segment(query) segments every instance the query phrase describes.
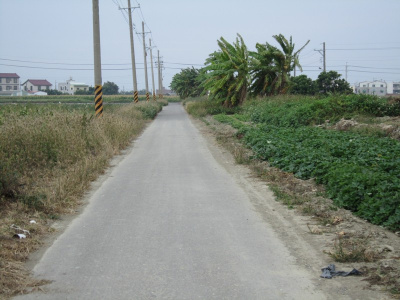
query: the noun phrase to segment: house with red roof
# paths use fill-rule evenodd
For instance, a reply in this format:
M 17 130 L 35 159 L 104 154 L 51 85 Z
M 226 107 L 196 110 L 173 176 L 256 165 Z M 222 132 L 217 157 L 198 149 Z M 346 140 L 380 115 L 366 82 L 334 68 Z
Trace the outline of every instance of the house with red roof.
M 10 95 L 14 92 L 16 92 L 20 91 L 20 76 L 19 76 L 15 73 L 0 73 L 0 95 Z
M 38 79 L 29 79 L 22 84 L 22 89 L 25 91 L 29 91 L 33 92 L 44 91 L 47 89 L 51 89 L 52 84 L 46 80 L 44 79 L 36 80 Z

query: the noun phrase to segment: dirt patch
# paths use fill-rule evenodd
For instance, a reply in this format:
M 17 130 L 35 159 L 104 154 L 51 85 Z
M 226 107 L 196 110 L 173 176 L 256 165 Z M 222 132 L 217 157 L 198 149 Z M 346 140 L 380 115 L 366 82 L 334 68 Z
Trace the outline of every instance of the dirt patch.
M 330 124 L 329 121 L 321 125 L 318 125 L 318 127 L 322 127 L 328 129 L 343 131 L 351 131 L 368 134 L 370 135 L 385 136 L 389 137 L 393 139 L 400 140 L 400 117 L 380 117 L 376 118 L 368 117 L 357 117 L 353 119 L 342 119 L 334 124 Z
M 266 222 L 277 232 L 299 264 L 307 267 L 315 273 L 317 285 L 329 294 L 336 295 L 344 299 L 385 299 L 400 298 L 400 233 L 394 233 L 369 223 L 355 216 L 349 211 L 336 207 L 330 199 L 326 197 L 323 186 L 317 184 L 312 180 L 300 180 L 291 174 L 269 166 L 268 163 L 253 159 L 253 153 L 242 145 L 235 129 L 228 125 L 217 122 L 211 117 L 206 117 L 201 120 L 192 120 L 206 139 L 214 156 L 233 176 L 245 190 L 249 183 L 258 192 L 252 199 L 254 207 L 263 217 Z M 336 269 L 349 271 L 354 267 L 363 273 L 361 277 L 336 278 L 332 280 L 319 279 L 320 269 L 332 263 L 336 264 Z M 264 195 L 273 192 L 277 202 L 269 203 Z M 255 193 L 254 190 L 248 190 L 249 193 Z M 357 126 L 355 121 L 350 126 Z

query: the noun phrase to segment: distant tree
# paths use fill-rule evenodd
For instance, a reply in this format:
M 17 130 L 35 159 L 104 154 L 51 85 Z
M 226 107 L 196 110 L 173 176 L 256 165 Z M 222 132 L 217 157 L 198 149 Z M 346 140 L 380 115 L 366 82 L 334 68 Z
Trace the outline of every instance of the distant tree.
M 298 75 L 300 76 L 292 77 L 290 81 L 291 82 L 290 93 L 292 94 L 309 95 L 313 95 L 317 93 L 318 89 L 315 81 L 305 75 Z
M 330 71 L 328 72 L 321 72 L 316 81 L 317 88 L 319 92 L 324 94 L 331 93 L 349 94 L 352 93 L 352 89 L 350 87 L 349 83 L 344 79 L 340 79 L 341 76 L 342 75 L 335 71 Z
M 55 89 L 46 89 L 45 92 L 49 95 L 60 95 L 64 94 L 62 92 Z
M 75 93 L 73 94 L 78 95 L 94 95 L 94 87 L 89 87 L 88 90 L 79 90 L 75 91 Z
M 132 90 L 130 91 L 123 91 L 119 92 L 119 94 L 124 95 L 133 95 L 134 91 Z
M 146 95 L 146 89 L 142 89 L 138 91 L 138 95 Z
M 104 83 L 102 88 L 104 96 L 105 95 L 117 95 L 119 90 L 119 89 L 118 85 L 113 82 L 110 82 L 108 81 Z
M 200 74 L 202 70 L 191 68 L 182 69 L 181 72 L 174 75 L 170 85 L 170 88 L 174 91 L 179 95 L 181 99 L 185 99 L 189 97 L 196 97 L 201 95 L 202 91 L 201 83 L 199 79 Z

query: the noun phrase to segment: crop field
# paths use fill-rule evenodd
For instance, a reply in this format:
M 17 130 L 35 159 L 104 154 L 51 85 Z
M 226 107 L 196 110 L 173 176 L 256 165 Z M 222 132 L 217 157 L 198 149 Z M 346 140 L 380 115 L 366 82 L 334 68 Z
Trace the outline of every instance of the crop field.
M 55 95 L 51 96 L 0 96 L 0 104 L 9 103 L 51 103 L 55 104 L 64 103 L 87 103 L 89 104 L 94 103 L 94 95 Z M 129 103 L 133 102 L 133 95 L 103 95 L 103 103 Z M 178 102 L 180 101 L 179 97 L 169 96 L 164 96 L 164 100 L 171 102 Z M 146 101 L 146 95 L 139 95 L 139 101 Z M 158 97 L 156 101 L 159 101 Z
M 400 101 L 391 99 L 385 99 L 369 96 L 348 95 L 350 96 L 331 96 L 323 98 L 304 98 L 282 97 L 250 101 L 239 109 L 215 114 L 213 105 L 207 106 L 207 100 L 192 103 L 191 109 L 197 112 L 213 114 L 216 120 L 229 124 L 238 130 L 238 135 L 244 144 L 252 150 L 257 159 L 268 161 L 270 165 L 291 173 L 302 179 L 314 179 L 325 186 L 327 194 L 337 206 L 343 207 L 374 224 L 382 225 L 392 230 L 400 230 L 400 141 L 388 137 L 382 132 L 370 131 L 357 132 L 333 130 L 329 125 L 335 123 L 341 119 L 360 118 L 364 120 L 380 117 L 395 117 L 400 115 Z

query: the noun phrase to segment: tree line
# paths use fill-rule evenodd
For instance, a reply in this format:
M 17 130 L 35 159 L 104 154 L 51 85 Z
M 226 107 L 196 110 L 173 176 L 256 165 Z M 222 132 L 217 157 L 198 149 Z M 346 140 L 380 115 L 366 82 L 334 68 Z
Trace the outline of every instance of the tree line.
M 315 81 L 304 75 L 294 77 L 289 74 L 296 68 L 303 71 L 299 59 L 300 52 L 308 45 L 308 41 L 296 51 L 291 36 L 288 41 L 282 34 L 272 36 L 281 48 L 279 48 L 267 42 L 263 44 L 257 43 L 254 51 L 249 51 L 242 38 L 238 33 L 235 43 L 230 43 L 222 37 L 218 41 L 219 50 L 211 53 L 205 62 L 205 67 L 200 69 L 192 68 L 182 69 L 180 73 L 175 74 L 169 86 L 183 99 L 207 94 L 212 98 L 218 100 L 226 106 L 236 106 L 242 103 L 248 97 L 262 97 L 289 93 L 296 94 L 314 95 L 320 93 L 351 93 L 352 91 L 347 81 L 340 79 L 341 75 L 334 71 L 322 72 Z

